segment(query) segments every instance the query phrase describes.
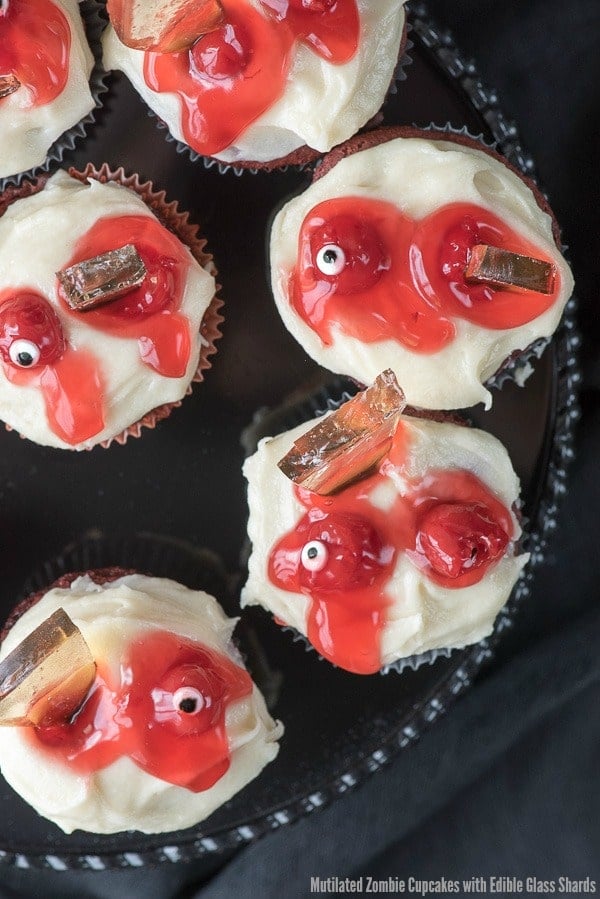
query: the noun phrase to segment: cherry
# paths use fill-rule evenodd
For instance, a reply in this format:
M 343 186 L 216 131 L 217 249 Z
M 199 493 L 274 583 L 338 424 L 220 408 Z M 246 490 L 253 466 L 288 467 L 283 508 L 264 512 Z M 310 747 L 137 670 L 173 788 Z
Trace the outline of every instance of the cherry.
M 292 534 L 275 548 L 270 561 L 271 572 L 284 589 L 300 590 L 307 592 L 351 591 L 371 586 L 383 572 L 385 564 L 384 557 L 385 551 L 381 537 L 370 521 L 358 514 L 312 512 L 305 516 Z
M 481 503 L 460 503 L 441 503 L 430 508 L 422 517 L 417 535 L 417 549 L 423 552 L 429 563 L 437 574 L 454 579 L 470 571 L 476 570 L 486 563 L 493 561 L 504 553 L 509 539 L 507 534 L 493 517 L 489 509 Z
M 248 33 L 244 27 L 238 24 L 227 23 L 215 31 L 202 36 L 193 46 L 190 51 L 190 74 L 199 78 L 217 82 L 235 78 L 240 76 L 248 65 L 252 55 L 252 49 Z
M 198 649 L 198 659 L 193 663 L 183 664 L 169 670 L 157 686 L 152 688 L 151 695 L 154 707 L 153 720 L 159 725 L 163 725 L 175 733 L 197 734 L 205 732 L 215 725 L 221 715 L 225 689 L 225 685 L 206 654 L 206 658 L 201 658 L 202 654 Z
M 349 214 L 338 214 L 325 221 L 314 211 L 304 223 L 301 236 L 301 241 L 309 234 L 310 258 L 306 261 L 311 274 L 316 281 L 326 281 L 335 286 L 335 292 L 343 295 L 363 291 L 373 286 L 390 267 L 391 262 L 390 257 L 375 226 L 367 221 Z
M 59 318 L 48 301 L 42 295 L 29 291 L 11 294 L 8 299 L 0 303 L 0 354 L 4 362 L 18 369 L 38 367 L 56 362 L 65 352 L 66 344 Z
M 462 218 L 446 232 L 442 239 L 439 260 L 439 265 L 443 279 L 447 281 L 449 288 L 459 302 L 467 307 L 471 307 L 474 301 L 489 301 L 494 298 L 495 292 L 493 288 L 485 285 L 466 284 L 464 274 L 469 258 L 471 248 L 478 243 L 485 243 L 489 227 L 484 236 L 480 225 L 472 216 L 468 215 Z

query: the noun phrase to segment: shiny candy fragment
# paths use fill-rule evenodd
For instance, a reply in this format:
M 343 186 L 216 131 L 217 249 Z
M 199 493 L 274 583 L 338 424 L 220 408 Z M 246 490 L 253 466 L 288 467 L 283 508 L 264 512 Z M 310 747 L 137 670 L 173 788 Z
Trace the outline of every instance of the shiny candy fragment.
M 0 74 L 0 100 L 16 92 L 21 87 L 21 83 L 14 74 Z
M 13 650 L 0 664 L 0 725 L 13 726 L 37 726 L 40 722 L 49 723 L 67 720 L 80 708 L 95 678 L 96 665 L 83 635 L 64 610 L 60 608 L 44 621 Z
M 476 244 L 471 249 L 465 272 L 465 278 L 467 282 L 487 284 L 500 288 L 515 288 L 549 295 L 553 292 L 555 279 L 555 268 L 553 264 L 543 260 L 511 252 L 504 249 L 483 244 Z
M 66 300 L 71 308 L 76 311 L 86 311 L 119 298 L 139 287 L 147 276 L 146 266 L 134 246 L 130 244 L 73 265 L 56 274 L 63 288 Z
M 392 371 L 388 369 L 378 376 L 373 385 L 355 396 L 331 414 L 326 416 L 296 441 L 290 450 L 278 463 L 280 470 L 295 484 L 320 495 L 330 495 L 371 472 L 390 449 L 400 416 L 406 405 L 405 397 Z

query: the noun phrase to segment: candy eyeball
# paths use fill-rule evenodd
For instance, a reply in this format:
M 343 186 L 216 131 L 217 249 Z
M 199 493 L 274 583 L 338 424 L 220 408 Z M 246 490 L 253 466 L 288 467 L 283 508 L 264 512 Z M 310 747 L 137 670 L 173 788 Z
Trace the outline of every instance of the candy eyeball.
M 26 339 L 17 339 L 10 345 L 8 353 L 12 363 L 22 368 L 29 368 L 38 364 L 41 354 L 40 349 L 36 343 Z
M 173 696 L 173 705 L 175 709 L 187 715 L 193 715 L 199 713 L 205 707 L 205 699 L 202 693 L 198 689 L 189 686 L 185 686 L 176 690 Z
M 312 540 L 304 545 L 301 552 L 301 564 L 307 571 L 314 572 L 321 571 L 327 563 L 328 557 L 328 551 L 324 542 L 317 540 Z
M 324 275 L 333 277 L 341 274 L 347 264 L 346 256 L 343 249 L 339 246 L 330 242 L 324 246 L 317 252 L 315 261 L 318 269 Z

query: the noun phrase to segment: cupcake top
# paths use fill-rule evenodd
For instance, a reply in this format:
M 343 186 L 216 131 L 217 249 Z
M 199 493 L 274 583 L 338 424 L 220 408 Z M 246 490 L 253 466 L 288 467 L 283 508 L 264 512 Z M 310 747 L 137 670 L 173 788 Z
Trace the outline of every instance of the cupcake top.
M 79 577 L 67 588 L 52 588 L 17 620 L 1 646 L 0 660 L 4 660 L 33 630 L 62 608 L 80 631 L 96 663 L 96 677 L 82 707 L 70 722 L 40 723 L 37 727 L 0 727 L 0 764 L 3 775 L 16 791 L 40 813 L 68 833 L 77 828 L 97 833 L 111 833 L 133 829 L 154 833 L 183 829 L 204 819 L 248 783 L 277 755 L 281 726 L 272 720 L 230 640 L 235 621 L 228 619 L 214 598 L 171 581 L 134 574 L 100 585 L 87 575 Z
M 272 289 L 283 322 L 309 355 L 326 368 L 369 385 L 382 368 L 393 368 L 411 405 L 432 409 L 462 408 L 481 402 L 491 406 L 491 396 L 484 384 L 512 354 L 553 333 L 572 290 L 573 277 L 555 242 L 554 220 L 540 194 L 495 154 L 472 140 L 444 133 L 384 128 L 355 139 L 325 158 L 310 188 L 284 206 L 273 221 L 270 244 Z M 540 290 L 481 281 L 466 272 L 477 246 L 509 251 L 513 265 L 524 264 L 549 276 Z
M 145 52 L 124 46 L 110 27 L 104 37 L 104 60 L 107 68 L 123 70 L 147 104 L 165 121 L 174 137 L 190 146 L 195 152 L 233 164 L 255 162 L 260 165 L 284 161 L 297 161 L 290 156 L 305 145 L 322 153 L 352 135 L 379 111 L 391 82 L 398 57 L 405 21 L 402 0 L 309 0 L 222 0 L 223 23 L 214 31 L 199 38 L 191 47 L 176 53 Z
M 87 115 L 95 106 L 88 84 L 94 61 L 85 34 L 77 0 L 11 0 L 0 7 L 0 179 L 34 168 L 44 163 L 49 148 L 66 131 Z
M 241 605 L 259 604 L 271 611 L 279 624 L 290 625 L 309 640 L 321 655 L 338 666 L 359 674 L 371 674 L 399 659 L 441 648 L 462 647 L 488 635 L 528 556 L 515 554 L 521 530 L 513 508 L 519 497 L 519 483 L 504 447 L 491 435 L 462 425 L 401 415 L 388 450 L 369 473 L 326 496 L 294 483 L 277 467 L 280 461 L 316 424 L 313 420 L 277 437 L 260 441 L 257 452 L 245 462 L 249 509 L 248 532 L 252 547 Z M 331 466 L 334 475 L 347 464 L 342 457 Z M 329 446 L 341 443 L 339 432 L 331 433 Z M 305 453 L 307 461 L 314 454 L 308 441 Z
M 140 195 L 116 183 L 84 182 L 61 171 L 54 175 L 38 193 L 16 200 L 0 218 L 0 418 L 22 435 L 44 445 L 80 450 L 114 438 L 157 407 L 181 400 L 196 372 L 202 342 L 199 327 L 215 292 L 215 281 L 180 240 L 157 220 Z M 146 267 L 141 285 L 121 297 L 89 310 L 72 309 L 57 275 L 75 264 L 132 245 Z

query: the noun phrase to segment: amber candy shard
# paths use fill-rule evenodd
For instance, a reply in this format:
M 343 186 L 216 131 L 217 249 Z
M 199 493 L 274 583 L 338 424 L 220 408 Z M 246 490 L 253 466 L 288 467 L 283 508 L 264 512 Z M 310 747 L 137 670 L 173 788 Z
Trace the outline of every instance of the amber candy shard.
M 0 100 L 16 92 L 21 87 L 21 83 L 14 74 L 0 74 Z
M 488 284 L 500 288 L 516 288 L 549 295 L 553 292 L 555 279 L 555 268 L 553 264 L 543 260 L 511 252 L 501 248 L 480 244 L 472 247 L 465 271 L 465 279 L 469 282 Z
M 223 8 L 219 0 L 108 0 L 107 9 L 111 22 L 120 41 L 132 49 L 170 53 L 189 49 L 202 34 L 215 30 L 224 20 Z
M 370 472 L 390 449 L 400 416 L 406 405 L 404 394 L 392 371 L 388 369 L 378 376 L 373 385 L 346 402 L 337 410 L 325 417 L 296 441 L 290 450 L 278 463 L 280 470 L 297 485 L 321 495 L 328 495 L 336 492 Z
M 86 311 L 121 297 L 140 286 L 148 273 L 145 266 L 134 245 L 129 245 L 104 253 L 92 258 L 75 264 L 57 273 L 58 278 L 63 288 L 68 305 L 75 311 Z
M 0 663 L 0 725 L 11 726 L 36 726 L 42 721 L 49 722 L 68 719 L 82 704 L 94 680 L 96 665 L 83 635 L 64 610 L 60 608 L 33 631 Z

